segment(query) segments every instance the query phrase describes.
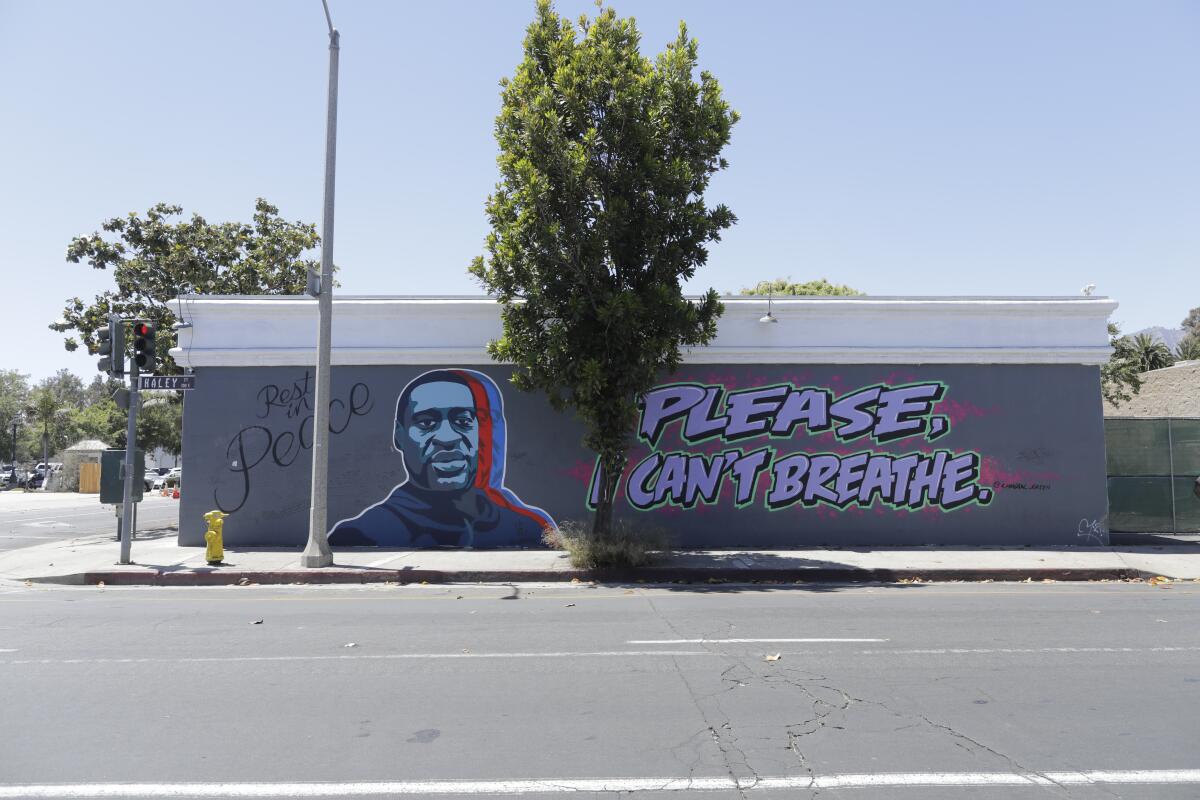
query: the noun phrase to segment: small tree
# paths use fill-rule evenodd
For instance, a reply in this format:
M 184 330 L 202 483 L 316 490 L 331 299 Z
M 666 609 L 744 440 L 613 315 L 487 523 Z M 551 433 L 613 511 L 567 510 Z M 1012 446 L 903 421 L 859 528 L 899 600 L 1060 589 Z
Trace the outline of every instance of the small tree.
M 791 282 L 790 279 L 778 278 L 774 280 L 761 281 L 752 287 L 742 289 L 740 294 L 762 296 L 772 295 L 779 296 L 858 296 L 864 294 L 858 290 L 845 285 L 834 284 L 823 278 L 806 282 Z
M 166 374 L 179 371 L 167 352 L 176 338 L 171 326 L 176 321 L 167 303 L 182 294 L 300 294 L 305 290 L 308 269 L 316 264 L 300 256 L 320 242 L 313 224 L 281 220 L 276 207 L 259 198 L 251 223 L 231 222 L 212 224 L 199 215 L 180 221 L 173 219 L 183 213 L 181 206 L 158 204 L 149 209 L 144 218 L 135 213 L 105 221 L 101 229 L 116 236 L 107 238 L 99 232 L 74 238 L 67 249 L 67 260 L 74 263 L 85 261 L 93 268 L 112 271 L 116 289 L 97 295 L 90 304 L 77 297 L 68 301 L 60 320 L 49 326 L 57 332 L 75 332 L 64 341 L 66 349 L 73 352 L 81 342 L 93 353 L 97 348 L 96 331 L 107 324 L 107 315 L 116 313 L 157 323 L 156 350 L 161 364 L 156 372 Z
M 714 336 L 722 307 L 713 289 L 697 301 L 684 298 L 681 287 L 707 259 L 707 245 L 737 220 L 725 205 L 705 206 L 704 193 L 713 174 L 728 165 L 720 154 L 738 117 L 724 100 L 717 80 L 704 71 L 696 81 L 697 45 L 681 22 L 678 36 L 653 63 L 639 53 L 640 36 L 633 19 L 619 19 L 612 9 L 603 9 L 595 19 L 580 17 L 578 31 L 545 0 L 539 0 L 524 42 L 524 57 L 511 80 L 502 81 L 502 108 L 495 125 L 501 180 L 485 205 L 492 230 L 486 241 L 487 257 L 476 258 L 469 271 L 502 303 L 503 336 L 488 345 L 492 358 L 517 365 L 512 381 L 520 390 L 542 390 L 556 409 L 572 409 L 586 425 L 585 444 L 599 454 L 602 478 L 592 535 L 601 537 L 611 532 L 613 502 L 636 418 L 636 399 L 681 363 L 681 347 L 704 344 Z

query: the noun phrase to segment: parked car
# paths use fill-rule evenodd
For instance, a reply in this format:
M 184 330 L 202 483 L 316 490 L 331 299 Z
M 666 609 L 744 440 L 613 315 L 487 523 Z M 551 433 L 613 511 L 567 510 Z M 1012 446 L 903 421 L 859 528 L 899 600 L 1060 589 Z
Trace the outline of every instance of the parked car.
M 151 485 L 151 490 L 158 491 L 162 489 L 164 485 L 169 486 L 174 486 L 180 484 L 181 474 L 181 468 L 177 467 L 169 470 L 166 474 L 160 475 L 154 477 Z
M 0 482 L 2 482 L 5 488 L 18 488 L 25 487 L 31 474 L 21 468 L 10 465 L 5 465 L 2 472 L 0 470 Z
M 168 467 L 155 467 L 147 470 L 144 479 L 144 490 L 148 492 L 161 489 L 161 484 L 156 485 L 156 481 L 170 473 L 172 468 Z

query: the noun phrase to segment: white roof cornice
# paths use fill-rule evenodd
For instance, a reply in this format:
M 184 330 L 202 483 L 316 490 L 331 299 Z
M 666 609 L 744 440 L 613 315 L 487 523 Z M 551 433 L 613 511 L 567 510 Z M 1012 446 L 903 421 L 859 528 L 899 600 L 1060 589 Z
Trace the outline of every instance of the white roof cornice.
M 1106 323 L 1118 303 L 1103 297 L 787 297 L 772 299 L 770 306 L 777 325 L 759 322 L 769 306 L 767 297 L 727 297 L 716 339 L 709 346 L 686 351 L 685 363 L 775 363 L 1102 364 L 1110 357 Z M 501 334 L 499 305 L 489 297 L 367 297 L 346 295 L 334 297 L 333 364 L 412 364 L 478 365 L 491 363 L 485 343 Z M 170 352 L 182 366 L 299 366 L 315 364 L 317 320 L 316 300 L 303 296 L 187 296 L 173 302 L 177 318 L 192 325 L 180 331 L 179 346 Z

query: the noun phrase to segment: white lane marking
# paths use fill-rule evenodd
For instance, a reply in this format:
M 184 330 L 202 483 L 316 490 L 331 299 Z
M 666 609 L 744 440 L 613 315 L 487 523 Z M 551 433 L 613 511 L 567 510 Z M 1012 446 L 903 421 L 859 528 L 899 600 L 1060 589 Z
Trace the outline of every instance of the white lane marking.
M 957 648 L 870 650 L 859 651 L 858 655 L 948 655 L 971 654 L 1026 654 L 1049 653 L 1137 653 L 1160 652 L 1189 652 L 1200 651 L 1200 646 L 1162 646 L 1141 648 L 1125 647 L 1060 647 L 1038 648 Z
M 75 527 L 70 523 L 58 521 L 42 521 L 40 522 L 34 522 L 22 523 L 22 526 L 26 527 L 45 528 Z
M 178 663 L 271 662 L 309 661 L 417 660 L 425 659 L 554 658 L 624 657 L 723 656 L 723 654 L 711 651 L 600 651 L 596 652 L 582 652 L 434 653 L 266 656 L 155 658 L 146 657 L 132 658 L 23 659 L 0 660 L 0 665 L 93 664 Z
M 105 508 L 85 513 L 71 514 L 64 514 L 33 520 L 19 521 L 19 524 L 37 524 L 45 522 L 52 522 L 64 519 L 80 518 L 87 517 L 94 517 L 102 521 L 106 519 L 110 520 L 115 519 L 114 514 L 111 507 L 107 506 Z
M 316 797 L 343 796 L 519 794 L 578 792 L 692 791 L 761 791 L 806 789 L 998 786 L 1031 787 L 1118 784 L 1200 784 L 1200 769 L 1171 770 L 1119 770 L 1027 772 L 953 772 L 849 774 L 735 779 L 729 776 L 706 778 L 605 778 L 533 780 L 264 783 L 104 783 L 0 785 L 0 798 L 204 797 Z
M 201 663 L 404 660 L 562 658 L 615 657 L 661 657 L 694 656 L 727 657 L 731 654 L 718 651 L 658 650 L 627 651 L 557 652 L 407 653 L 397 654 L 316 655 L 156 658 L 152 657 L 45 659 L 0 659 L 0 666 L 30 665 L 125 664 L 160 663 L 168 664 Z M 871 656 L 914 655 L 1031 654 L 1124 653 L 1200 652 L 1200 646 L 1161 646 L 1143 648 L 1121 647 L 994 648 L 964 648 L 869 650 L 817 653 L 810 651 L 783 651 L 787 654 L 799 656 L 828 655 L 867 655 Z
M 630 640 L 625 643 L 642 645 L 657 644 L 725 643 L 871 643 L 886 642 L 891 640 L 884 638 L 729 638 L 719 639 L 698 638 L 694 639 L 646 640 Z
M 83 514 L 70 514 L 31 520 L 12 520 L 11 524 L 19 526 L 33 526 L 48 527 L 47 523 L 54 523 L 66 519 L 93 518 L 99 523 L 103 523 L 117 519 L 110 508 L 103 511 L 90 512 Z M 169 521 L 175 517 L 174 513 L 164 514 L 143 512 L 139 516 L 139 521 L 144 521 L 150 524 L 157 524 L 163 521 L 160 517 L 164 517 Z
M 19 650 L 16 649 L 0 648 L 0 653 L 18 652 L 17 651 Z

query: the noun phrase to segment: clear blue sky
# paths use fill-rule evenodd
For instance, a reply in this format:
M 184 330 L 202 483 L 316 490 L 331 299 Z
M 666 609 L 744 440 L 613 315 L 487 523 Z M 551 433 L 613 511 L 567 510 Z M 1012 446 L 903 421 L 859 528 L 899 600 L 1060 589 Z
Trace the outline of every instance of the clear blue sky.
M 743 115 L 727 154 L 732 165 L 711 187 L 710 200 L 726 202 L 740 218 L 690 288 L 732 290 L 768 277 L 829 278 L 875 294 L 1075 294 L 1090 281 L 1122 304 L 1115 318 L 1128 330 L 1154 325 L 1176 326 L 1200 295 L 1200 3 L 1009 0 L 1002 2 L 721 2 L 702 0 L 614 0 L 617 12 L 638 17 L 645 52 L 658 53 L 682 17 L 699 40 L 701 63 L 721 80 L 729 100 Z M 169 200 L 212 220 L 249 219 L 255 196 L 266 196 L 287 218 L 320 221 L 327 36 L 319 0 L 75 2 L 0 0 L 0 159 L 1 366 L 43 377 L 63 365 L 90 379 L 94 358 L 64 352 L 60 335 L 46 329 L 69 296 L 90 297 L 107 286 L 108 276 L 62 259 L 71 236 L 94 231 L 103 219 Z M 344 292 L 390 294 L 478 292 L 465 269 L 487 232 L 482 203 L 497 178 L 492 123 L 498 107 L 497 81 L 516 65 L 533 1 L 438 3 L 330 0 L 342 38 L 336 257 Z M 591 2 L 559 0 L 564 13 L 594 12 Z

